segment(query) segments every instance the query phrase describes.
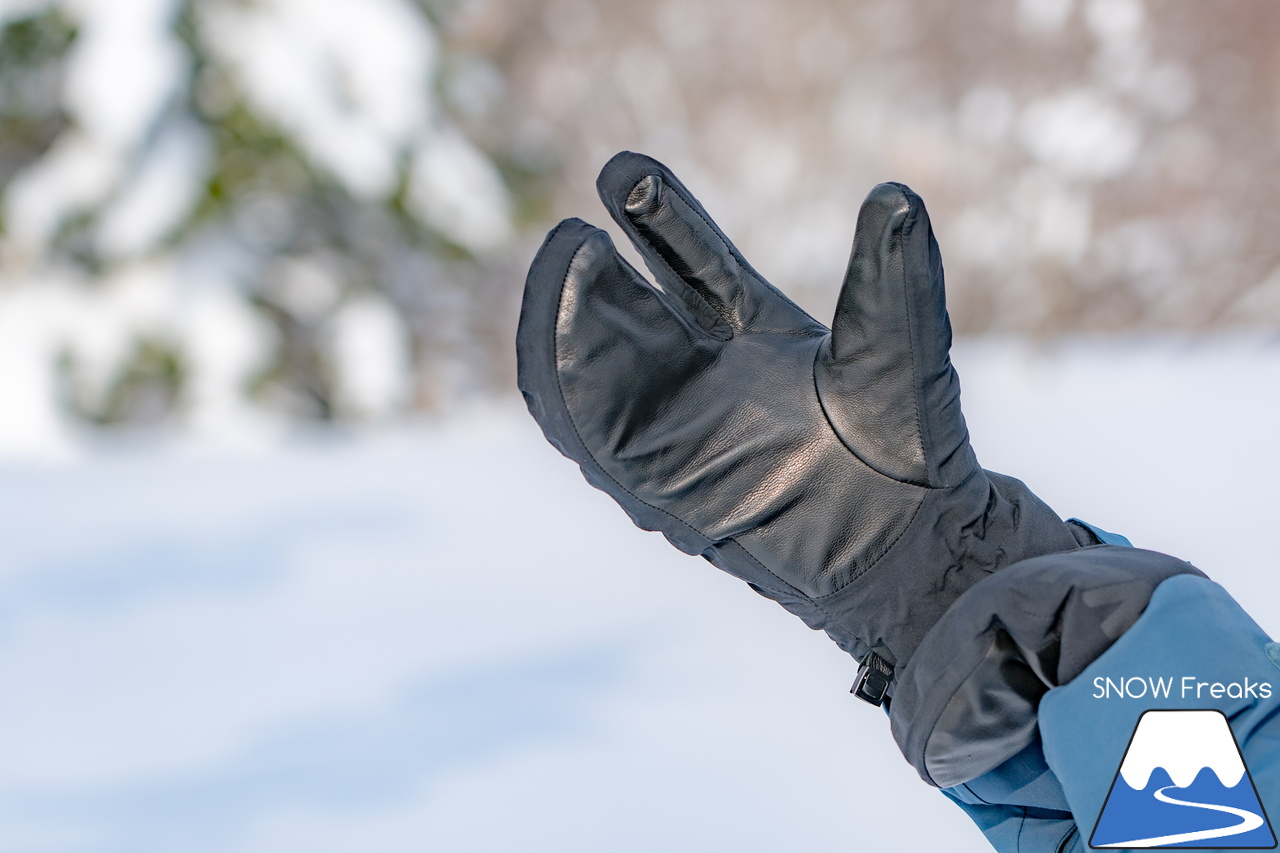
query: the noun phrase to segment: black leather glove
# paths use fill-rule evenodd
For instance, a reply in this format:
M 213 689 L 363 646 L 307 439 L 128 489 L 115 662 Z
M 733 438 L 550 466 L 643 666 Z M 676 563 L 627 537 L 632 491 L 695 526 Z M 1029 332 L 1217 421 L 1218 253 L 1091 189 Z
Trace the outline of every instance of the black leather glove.
M 878 702 L 926 633 L 959 595 L 990 573 L 1028 557 L 1075 548 L 1090 539 L 1082 529 L 1076 533 L 1016 479 L 984 471 L 976 462 L 960 407 L 959 384 L 948 355 L 951 338 L 939 253 L 922 200 L 900 183 L 877 185 L 862 206 L 848 270 L 831 330 L 807 315 L 750 267 L 684 186 L 660 162 L 625 151 L 606 164 L 597 182 L 601 199 L 644 259 L 662 289 L 655 288 L 617 254 L 606 233 L 574 218 L 561 223 L 547 237 L 528 274 L 517 339 L 520 388 L 549 441 L 580 466 L 589 482 L 610 494 L 641 528 L 660 531 L 683 552 L 702 555 L 826 633 L 863 664 L 861 696 Z

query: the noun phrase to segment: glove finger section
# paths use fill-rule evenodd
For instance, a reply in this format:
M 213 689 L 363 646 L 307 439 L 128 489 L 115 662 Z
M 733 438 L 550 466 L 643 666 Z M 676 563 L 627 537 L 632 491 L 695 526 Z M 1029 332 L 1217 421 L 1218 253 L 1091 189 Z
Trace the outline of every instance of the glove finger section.
M 652 434 L 654 414 L 663 410 L 663 389 L 679 388 L 686 375 L 714 356 L 708 347 L 718 342 L 697 331 L 617 254 L 607 234 L 579 220 L 565 220 L 548 237 L 532 265 L 527 280 L 517 336 L 518 382 L 531 412 L 551 444 L 579 464 L 590 483 L 608 493 L 645 529 L 663 531 L 682 550 L 699 554 L 710 543 L 678 519 L 634 497 L 625 470 L 613 463 L 626 449 Z M 611 461 L 607 471 L 598 460 Z
M 946 310 L 941 259 L 922 200 L 908 188 L 899 184 L 881 184 L 871 191 L 861 209 L 851 256 L 832 327 L 830 346 L 819 363 L 818 384 L 830 421 L 855 454 L 881 473 L 911 483 L 936 487 L 957 484 L 976 469 L 959 404 L 959 383 L 949 359 L 951 336 Z
M 623 356 L 634 362 L 646 360 L 641 350 L 655 337 L 678 335 L 684 324 L 677 319 L 649 285 L 617 255 L 606 233 L 578 219 L 562 221 L 549 235 L 532 264 L 527 278 L 517 337 L 518 382 L 540 424 L 549 398 L 559 398 L 562 391 L 562 370 L 566 367 L 581 372 L 586 366 L 597 369 L 600 395 L 608 394 L 608 382 L 618 379 L 603 367 Z
M 711 316 L 698 315 L 705 328 L 719 336 L 726 331 L 811 329 L 816 335 L 825 329 L 759 276 L 745 260 L 684 185 L 661 163 L 642 155 L 622 151 L 603 168 L 597 184 L 600 197 L 616 221 L 624 229 L 663 288 L 690 304 L 705 305 Z
M 551 443 L 567 456 L 577 458 L 566 446 L 567 436 L 573 433 L 560 401 L 555 364 L 555 327 L 562 287 L 575 254 L 583 243 L 598 230 L 579 219 L 566 219 L 550 232 L 533 261 L 526 279 L 516 337 L 517 359 L 517 383 L 531 413 Z

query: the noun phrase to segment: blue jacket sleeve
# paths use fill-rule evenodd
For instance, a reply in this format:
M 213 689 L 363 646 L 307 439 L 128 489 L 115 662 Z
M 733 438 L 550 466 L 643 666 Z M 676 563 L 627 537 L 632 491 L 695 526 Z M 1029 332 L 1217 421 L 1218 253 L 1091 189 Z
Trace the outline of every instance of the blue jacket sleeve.
M 961 785 L 940 790 L 964 810 L 999 853 L 1064 853 L 1081 850 L 1077 825 L 1059 781 L 1046 763 L 1039 738 L 1019 753 L 991 772 Z
M 1122 637 L 1071 682 L 1047 692 L 1039 706 L 1039 737 L 1018 755 L 981 777 L 942 791 L 966 811 L 999 853 L 1085 853 L 1090 845 L 1164 837 L 1164 846 L 1216 849 L 1273 848 L 1276 836 L 1268 817 L 1280 815 L 1280 649 L 1221 587 L 1203 576 L 1174 576 L 1159 586 L 1144 613 Z M 1258 813 L 1264 824 L 1249 835 L 1226 835 L 1243 821 L 1227 812 L 1185 807 L 1201 787 L 1214 781 L 1199 777 L 1184 794 L 1176 790 L 1165 796 L 1184 799 L 1181 806 L 1157 803 L 1153 793 L 1167 782 L 1185 786 L 1188 766 L 1194 774 L 1199 764 L 1212 763 L 1194 733 L 1168 744 L 1171 754 L 1147 759 L 1147 764 L 1177 775 L 1180 765 L 1184 779 L 1164 779 L 1152 771 L 1138 807 L 1111 791 L 1126 782 L 1119 772 L 1144 713 L 1169 711 L 1220 712 L 1230 730 L 1247 772 L 1235 785 L 1246 802 L 1251 795 L 1242 786 L 1253 785 Z M 1109 794 L 1116 797 L 1116 813 L 1132 816 L 1133 838 L 1116 836 L 1113 820 L 1095 837 Z M 1215 831 L 1222 846 L 1209 848 Z M 1221 797 L 1199 801 L 1226 803 Z
M 1075 680 L 1050 692 L 1040 701 L 1039 724 L 1046 762 L 1059 781 L 1084 839 L 1099 844 L 1121 840 L 1093 836 L 1110 793 L 1131 790 L 1117 774 L 1127 749 L 1135 751 L 1135 764 L 1140 760 L 1173 774 L 1173 783 L 1185 786 L 1187 774 L 1218 762 L 1210 736 L 1192 728 L 1181 740 L 1152 743 L 1137 736 L 1138 721 L 1149 711 L 1209 711 L 1224 715 L 1247 770 L 1235 787 L 1253 785 L 1261 810 L 1280 817 L 1280 670 L 1278 648 L 1222 587 L 1202 577 L 1180 576 L 1161 583 L 1141 619 Z M 1147 822 L 1164 838 L 1185 835 L 1204 823 L 1205 809 L 1166 807 Z M 1269 822 L 1250 838 L 1222 834 L 1219 848 L 1207 837 L 1172 843 L 1202 849 L 1234 849 L 1276 845 Z M 1218 812 L 1219 831 L 1230 829 L 1239 818 Z M 1203 781 L 1197 778 L 1189 793 L 1166 795 L 1191 800 Z M 1181 826 L 1179 815 L 1200 816 Z M 1231 785 L 1232 780 L 1202 780 Z M 1137 754 L 1156 749 L 1154 757 Z M 1156 783 L 1146 784 L 1148 795 Z

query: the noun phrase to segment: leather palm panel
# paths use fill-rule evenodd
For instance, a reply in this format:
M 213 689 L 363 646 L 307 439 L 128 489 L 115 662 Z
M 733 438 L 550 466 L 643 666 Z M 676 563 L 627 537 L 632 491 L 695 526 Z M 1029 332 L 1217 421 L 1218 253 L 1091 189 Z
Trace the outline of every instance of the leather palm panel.
M 713 541 L 734 538 L 771 571 L 781 572 L 800 593 L 815 598 L 833 594 L 877 560 L 906 527 L 926 490 L 888 479 L 858 462 L 832 431 L 812 389 L 813 361 L 822 337 L 749 332 L 721 342 L 669 313 L 660 296 L 632 270 L 599 254 L 613 251 L 605 240 L 592 240 L 576 253 L 567 276 L 556 327 L 555 360 L 560 392 L 579 437 L 604 471 L 633 498 L 671 513 Z M 615 306 L 628 317 L 664 311 L 667 315 L 633 337 L 620 330 L 612 314 Z M 599 269 L 631 281 L 601 287 Z M 612 301 L 596 307 L 598 292 L 613 291 Z

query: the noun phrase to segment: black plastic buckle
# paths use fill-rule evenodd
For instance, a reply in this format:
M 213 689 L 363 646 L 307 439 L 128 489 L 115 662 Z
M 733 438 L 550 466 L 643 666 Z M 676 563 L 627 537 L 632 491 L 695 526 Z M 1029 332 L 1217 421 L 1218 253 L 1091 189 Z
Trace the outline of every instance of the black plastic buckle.
M 850 692 L 858 698 L 877 707 L 883 705 L 887 700 L 888 689 L 891 683 L 893 671 L 891 666 L 872 651 L 864 658 L 859 668 L 856 680 Z

